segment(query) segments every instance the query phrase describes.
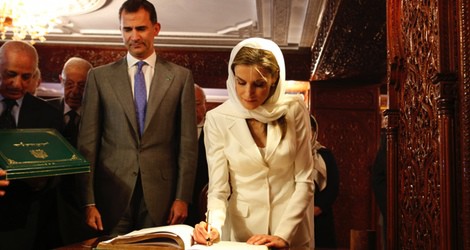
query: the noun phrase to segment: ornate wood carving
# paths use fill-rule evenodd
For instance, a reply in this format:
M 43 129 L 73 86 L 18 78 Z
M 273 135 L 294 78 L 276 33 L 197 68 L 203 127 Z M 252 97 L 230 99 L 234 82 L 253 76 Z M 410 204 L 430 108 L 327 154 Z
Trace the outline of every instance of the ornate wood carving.
M 461 192 L 459 192 L 461 199 L 459 210 L 460 227 L 459 229 L 462 233 L 458 235 L 459 246 L 459 249 L 470 249 L 470 5 L 468 0 L 460 0 L 456 2 L 459 21 L 458 25 L 460 28 L 459 50 L 460 54 L 459 61 L 459 78 L 461 82 L 458 88 L 460 103 L 459 107 L 460 115 L 459 124 L 460 122 L 460 138 L 459 143 L 461 150 L 461 160 L 456 163 L 462 167 L 458 171 L 458 176 L 461 176 L 459 183 L 461 183 Z
M 399 205 L 398 210 L 400 234 L 399 236 L 400 248 L 411 249 L 433 249 L 440 245 L 441 238 L 439 232 L 441 226 L 440 215 L 441 206 L 439 201 L 441 193 L 440 187 L 439 142 L 439 135 L 436 104 L 437 90 L 430 80 L 437 72 L 439 51 L 438 46 L 438 8 L 437 1 L 429 1 L 420 3 L 408 1 L 402 1 L 401 24 L 403 34 L 402 39 L 406 75 L 403 86 L 400 90 L 400 119 L 398 137 L 398 185 L 399 189 L 398 196 Z
M 437 102 L 439 131 L 439 161 L 441 169 L 440 175 L 441 189 L 441 195 L 440 199 L 441 205 L 440 217 L 441 221 L 441 237 L 444 239 L 440 242 L 441 249 L 454 249 L 456 245 L 457 233 L 457 228 L 456 213 L 457 207 L 455 204 L 456 179 L 457 167 L 456 163 L 455 130 L 455 101 L 457 97 L 456 92 L 457 78 L 455 74 L 439 74 L 433 77 L 433 82 L 436 86 L 438 90 Z
M 322 22 L 320 27 L 315 41 L 312 47 L 312 69 L 311 80 L 317 80 L 316 73 L 320 63 L 320 59 L 322 58 L 322 53 L 326 44 L 329 33 L 334 21 L 336 15 L 337 9 L 340 3 L 340 0 L 332 0 L 327 2 L 327 5 L 323 14 Z
M 386 132 L 387 134 L 387 171 L 386 175 L 387 181 L 387 213 L 385 216 L 387 224 L 385 244 L 387 249 L 398 249 L 398 217 L 397 213 L 399 205 L 398 202 L 398 189 L 397 191 L 398 183 L 398 158 L 396 157 L 398 153 L 398 127 L 400 115 L 399 110 L 388 109 L 384 112 Z
M 335 0 L 328 1 L 318 36 L 313 46 L 312 53 L 312 80 L 353 79 L 358 78 L 376 82 L 383 80 L 386 72 L 386 44 L 385 1 L 369 0 L 350 0 L 346 1 Z
M 61 45 L 52 45 L 40 44 L 36 43 L 35 46 L 38 52 L 39 58 L 39 67 L 41 71 L 43 82 L 59 82 L 59 74 L 61 73 L 63 65 L 69 58 L 75 56 L 83 58 L 90 61 L 94 67 L 115 61 L 125 56 L 126 52 L 124 48 L 114 47 L 109 46 L 105 47 L 87 46 Z
M 458 24 L 455 13 L 455 3 L 446 1 L 414 1 L 390 0 L 388 6 L 388 79 L 391 108 L 396 108 L 388 113 L 391 123 L 387 125 L 388 139 L 389 189 L 389 221 L 387 242 L 389 249 L 456 249 L 458 236 L 457 219 L 456 177 L 458 170 L 456 141 L 458 124 L 456 120 L 457 81 L 456 72 L 458 63 L 457 44 Z
M 273 20 L 272 24 L 274 28 L 275 27 L 272 31 L 272 38 L 279 46 L 284 46 L 288 44 L 287 36 L 288 32 L 288 28 L 290 13 L 291 0 L 274 0 L 273 9 L 274 7 Z
M 398 187 L 398 160 L 396 156 L 398 155 L 398 127 L 400 115 L 399 106 L 399 91 L 405 79 L 403 52 L 400 25 L 400 18 L 401 8 L 400 1 L 388 1 L 387 6 L 387 56 L 388 60 L 387 67 L 387 77 L 389 101 L 389 110 L 386 110 L 384 114 L 386 123 L 387 137 L 387 214 L 385 217 L 387 222 L 386 237 L 386 241 L 387 249 L 398 249 L 398 204 L 398 191 L 396 187 Z
M 195 82 L 199 83 L 202 87 L 209 88 L 225 88 L 225 85 L 227 73 L 227 66 L 230 54 L 230 50 L 222 51 L 208 51 L 204 52 L 202 51 L 180 50 L 173 49 L 171 50 L 159 50 L 158 53 L 166 59 L 177 64 L 188 68 L 192 70 Z
M 157 48 L 158 55 L 170 61 L 188 68 L 192 70 L 195 82 L 206 88 L 225 88 L 227 75 L 228 62 L 230 54 L 230 49 L 219 50 L 181 49 Z M 59 82 L 59 75 L 66 60 L 73 56 L 81 57 L 90 61 L 95 67 L 113 62 L 125 56 L 126 50 L 121 46 L 84 46 L 36 44 L 40 59 L 39 64 L 44 82 Z M 310 51 L 306 49 L 295 51 L 283 51 L 286 63 L 286 77 L 290 80 L 308 80 L 310 73 Z
M 377 95 L 377 93 L 370 91 L 352 91 L 354 90 L 344 92 L 343 90 L 331 91 L 331 90 L 336 88 L 330 88 L 326 90 L 324 89 L 316 89 L 315 98 L 316 98 L 315 102 L 316 108 L 339 108 L 344 109 L 348 107 L 352 107 L 354 109 L 370 109 L 373 105 L 377 105 L 377 101 L 374 99 Z

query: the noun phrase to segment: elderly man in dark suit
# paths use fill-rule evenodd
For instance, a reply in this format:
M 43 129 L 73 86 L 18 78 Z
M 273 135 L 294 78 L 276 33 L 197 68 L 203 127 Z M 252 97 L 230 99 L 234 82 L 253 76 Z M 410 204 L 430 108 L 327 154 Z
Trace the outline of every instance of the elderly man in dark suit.
M 55 178 L 32 178 L 34 179 L 12 180 L 5 189 L 6 193 L 0 200 L 0 249 L 49 249 L 56 246 L 57 238 L 49 238 L 52 232 L 47 232 L 49 226 L 53 226 L 55 217 Z M 33 76 L 38 67 L 38 56 L 34 47 L 27 43 L 19 41 L 8 41 L 1 46 L 0 51 L 0 129 L 25 128 L 54 128 L 61 131 L 62 116 L 56 109 L 43 100 L 32 95 L 28 91 L 31 84 L 37 84 L 33 80 Z
M 205 191 L 207 187 L 208 181 L 208 168 L 204 140 L 203 128 L 205 120 L 206 110 L 206 96 L 203 89 L 197 84 L 194 84 L 195 89 L 196 107 L 197 126 L 198 136 L 198 149 L 197 170 L 195 182 L 193 195 L 193 199 L 192 203 L 189 208 L 189 215 L 185 223 L 189 225 L 193 226 L 198 223 L 205 218 L 207 195 Z
M 59 98 L 49 99 L 47 101 L 56 107 L 63 116 L 64 128 L 62 134 L 69 142 L 72 146 L 76 147 L 79 123 L 81 115 L 81 105 L 84 91 L 89 70 L 92 68 L 92 64 L 86 60 L 78 57 L 71 57 L 65 63 L 59 78 L 64 90 L 64 96 Z M 59 191 L 58 202 L 59 229 L 62 239 L 63 244 L 69 244 L 81 241 L 95 236 L 95 232 L 87 226 L 82 217 L 83 207 L 79 204 L 78 191 L 78 185 L 76 175 L 63 175 L 58 186 Z
M 124 2 L 119 11 L 120 27 L 125 46 L 128 50 L 127 56 L 111 64 L 94 68 L 89 73 L 82 106 L 82 117 L 78 139 L 78 149 L 91 163 L 91 175 L 83 175 L 82 190 L 88 225 L 97 230 L 101 230 L 112 235 L 122 234 L 137 229 L 160 225 L 183 223 L 188 213 L 188 205 L 192 197 L 197 155 L 197 142 L 193 78 L 190 70 L 164 60 L 156 54 L 154 47 L 154 38 L 158 35 L 160 28 L 154 6 L 146 0 L 129 0 Z
M 64 136 L 72 145 L 76 147 L 76 143 L 78 132 L 78 125 L 80 120 L 81 112 L 80 114 L 83 95 L 89 70 L 92 68 L 92 64 L 86 60 L 78 57 L 72 57 L 67 60 L 59 77 L 61 83 L 64 89 L 64 97 L 60 99 L 59 108 L 64 115 L 64 121 L 65 125 L 64 130 Z

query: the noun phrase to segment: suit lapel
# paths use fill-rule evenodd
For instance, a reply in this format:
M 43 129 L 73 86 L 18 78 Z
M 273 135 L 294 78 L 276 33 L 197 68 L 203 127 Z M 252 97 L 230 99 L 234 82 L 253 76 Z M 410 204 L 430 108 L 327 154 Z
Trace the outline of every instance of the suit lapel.
M 64 114 L 65 104 L 65 99 L 66 98 L 62 97 L 59 104 L 59 110 L 62 115 L 66 115 Z
M 279 145 L 280 145 L 282 136 L 282 132 L 279 126 L 275 126 L 271 124 L 268 124 L 267 136 L 266 149 L 266 156 L 265 158 L 268 163 L 273 156 L 274 158 L 274 154 Z
M 17 128 L 26 128 L 29 124 L 37 118 L 35 117 L 37 112 L 31 112 L 30 106 L 32 105 L 34 108 L 34 105 L 30 104 L 32 101 L 32 99 L 30 99 L 29 93 L 26 93 L 23 99 L 23 101 L 18 116 Z
M 254 165 L 261 166 L 266 166 L 266 163 L 261 154 L 259 149 L 256 144 L 249 130 L 245 119 L 235 119 L 233 123 L 229 128 L 229 132 L 231 133 L 232 137 L 236 139 L 243 149 L 247 151 L 247 155 L 255 161 Z
M 154 117 L 156 113 L 158 108 L 162 101 L 166 93 L 170 87 L 174 80 L 174 73 L 166 62 L 161 59 L 157 57 L 154 74 L 150 88 L 146 114 L 145 124 L 144 129 L 144 133 L 148 126 L 150 121 L 151 121 L 151 117 Z
M 138 134 L 138 127 L 134 102 L 134 99 L 132 93 L 131 84 L 128 73 L 128 68 L 127 61 L 124 57 L 113 66 L 117 68 L 110 70 L 113 74 L 111 79 L 118 79 L 111 82 L 111 88 L 114 92 L 116 97 L 119 101 L 126 115 L 136 134 Z

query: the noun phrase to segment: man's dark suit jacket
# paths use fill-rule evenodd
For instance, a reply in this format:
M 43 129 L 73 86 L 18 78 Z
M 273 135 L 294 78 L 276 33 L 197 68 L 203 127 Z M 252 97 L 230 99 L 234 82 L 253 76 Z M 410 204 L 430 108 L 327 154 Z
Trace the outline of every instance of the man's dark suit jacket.
M 336 246 L 336 239 L 334 219 L 333 208 L 333 204 L 338 195 L 339 189 L 339 171 L 334 157 L 331 151 L 326 148 L 322 148 L 317 151 L 325 161 L 327 173 L 327 185 L 321 192 L 317 186 L 314 198 L 314 204 L 321 208 L 322 212 L 320 215 L 315 217 L 315 243 L 316 247 L 335 248 Z
M 21 108 L 19 114 L 17 128 L 54 128 L 61 132 L 62 128 L 62 114 L 50 104 L 44 100 L 27 93 L 24 97 Z
M 55 185 L 56 178 L 46 178 L 33 180 L 29 179 L 21 180 L 12 180 L 6 189 L 6 195 L 0 198 L 0 235 L 4 234 L 11 234 L 12 231 L 26 227 L 27 222 L 31 222 L 30 213 L 31 205 L 40 203 L 41 215 L 49 216 L 54 216 L 49 209 L 55 202 L 55 192 L 52 191 Z M 17 128 L 55 128 L 60 132 L 62 128 L 62 115 L 52 106 L 45 101 L 29 94 L 25 94 L 19 113 Z M 13 240 L 15 249 L 21 243 L 28 240 L 28 237 L 20 234 Z M 39 218 L 38 225 L 42 225 L 44 231 L 47 224 L 51 225 L 51 217 L 47 218 Z M 45 246 L 34 245 L 40 248 Z M 27 233 L 35 234 L 35 231 Z
M 76 147 L 77 146 L 76 143 L 78 134 L 78 130 L 73 132 L 73 133 L 67 135 L 65 129 L 67 125 L 65 122 L 65 115 L 67 114 L 64 114 L 65 105 L 65 101 L 63 97 L 59 97 L 61 98 L 53 98 L 46 101 L 55 107 L 59 110 L 63 117 L 63 125 L 64 129 L 62 134 L 72 146 Z
M 58 97 L 54 98 L 46 99 L 46 101 L 57 109 L 63 114 L 64 108 L 64 97 Z
M 59 230 L 62 238 L 62 242 L 64 245 L 79 242 L 99 235 L 86 224 L 82 213 L 83 207 L 79 204 L 78 191 L 78 181 L 76 175 L 65 175 L 60 178 L 58 186 L 58 202 Z M 64 97 L 48 99 L 47 102 L 54 106 L 62 115 L 63 127 L 66 127 L 64 110 L 65 108 L 65 101 Z M 64 131 L 63 135 L 69 142 L 72 146 L 76 147 L 77 133 L 67 136 Z
M 191 204 L 190 204 L 188 217 L 184 223 L 193 226 L 201 221 L 205 219 L 206 206 L 207 198 L 207 194 L 201 194 L 201 192 L 208 183 L 208 168 L 205 148 L 204 141 L 204 134 L 202 130 L 198 142 L 198 155 L 197 170 L 194 188 L 193 195 L 193 200 Z
M 386 129 L 382 128 L 380 133 L 380 144 L 372 169 L 371 177 L 372 181 L 372 185 L 376 200 L 381 213 L 383 217 L 383 232 L 386 236 L 387 220 L 387 194 L 386 196 L 387 188 L 386 184 L 387 160 L 387 156 L 386 152 L 387 150 L 387 146 Z

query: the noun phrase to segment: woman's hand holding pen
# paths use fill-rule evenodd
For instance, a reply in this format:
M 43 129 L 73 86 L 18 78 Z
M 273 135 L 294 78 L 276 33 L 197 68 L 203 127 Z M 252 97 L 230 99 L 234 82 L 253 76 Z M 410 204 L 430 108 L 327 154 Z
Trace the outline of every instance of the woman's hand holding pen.
M 198 224 L 195 225 L 195 228 L 193 236 L 194 240 L 199 244 L 212 245 L 212 243 L 220 241 L 219 240 L 219 234 L 218 230 L 212 227 L 210 227 L 208 223 L 203 221 Z M 210 234 L 208 231 L 208 226 L 210 229 Z

